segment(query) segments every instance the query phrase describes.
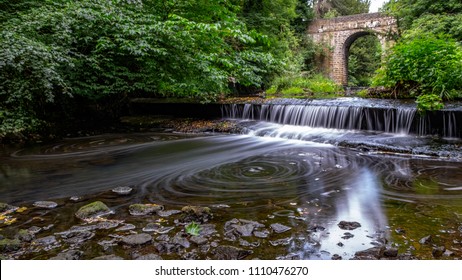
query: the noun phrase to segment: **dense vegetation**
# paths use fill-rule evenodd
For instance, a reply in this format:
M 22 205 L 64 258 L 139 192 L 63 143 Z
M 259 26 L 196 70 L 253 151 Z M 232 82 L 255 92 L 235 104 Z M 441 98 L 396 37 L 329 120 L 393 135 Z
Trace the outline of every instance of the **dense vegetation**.
M 462 3 L 458 0 L 435 1 L 431 0 L 390 0 L 385 7 L 385 10 L 397 18 L 401 36 L 397 43 L 386 56 L 383 66 L 379 71 L 375 81 L 375 85 L 383 85 L 393 89 L 395 96 L 416 97 L 420 109 L 425 110 L 442 108 L 442 100 L 449 100 L 462 97 Z
M 312 43 L 304 32 L 312 18 L 323 18 L 367 12 L 370 0 L 107 0 L 0 0 L 0 137 L 49 132 L 58 122 L 75 123 L 94 112 L 117 116 L 130 96 L 188 97 L 207 102 L 234 91 L 250 90 L 299 94 L 327 93 L 338 91 L 339 87 L 316 72 L 314 57 L 323 48 Z M 398 18 L 402 37 L 387 57 L 374 83 L 393 88 L 398 96 L 407 92 L 414 96 L 433 94 L 441 98 L 452 98 L 460 96 L 461 76 L 462 5 L 459 0 L 438 1 L 422 0 L 391 0 L 384 9 Z M 371 73 L 377 66 L 380 55 L 375 37 L 371 36 L 359 39 L 350 49 L 349 71 L 351 84 L 366 85 L 370 83 Z

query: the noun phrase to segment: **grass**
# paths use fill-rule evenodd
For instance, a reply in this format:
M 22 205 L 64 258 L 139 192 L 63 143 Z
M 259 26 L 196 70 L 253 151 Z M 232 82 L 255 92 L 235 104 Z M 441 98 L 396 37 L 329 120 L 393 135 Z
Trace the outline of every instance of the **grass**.
M 343 91 L 342 87 L 331 80 L 319 74 L 318 75 L 306 76 L 288 76 L 276 78 L 271 87 L 266 92 L 266 97 L 304 98 L 312 97 L 321 98 L 337 97 L 339 93 Z

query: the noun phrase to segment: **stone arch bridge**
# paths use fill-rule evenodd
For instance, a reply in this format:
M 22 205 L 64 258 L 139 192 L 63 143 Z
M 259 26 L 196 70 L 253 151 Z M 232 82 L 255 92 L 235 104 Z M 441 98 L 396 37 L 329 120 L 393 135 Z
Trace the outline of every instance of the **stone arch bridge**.
M 379 40 L 384 51 L 393 43 L 392 36 L 397 33 L 397 23 L 396 18 L 379 13 L 370 13 L 366 14 L 360 14 L 329 19 L 322 19 L 314 20 L 308 28 L 308 33 L 312 38 L 314 42 L 327 46 L 323 56 L 318 57 L 318 64 L 329 77 L 339 84 L 343 85 L 347 85 L 348 81 L 348 63 L 349 49 L 352 43 L 360 37 L 372 34 L 376 36 Z

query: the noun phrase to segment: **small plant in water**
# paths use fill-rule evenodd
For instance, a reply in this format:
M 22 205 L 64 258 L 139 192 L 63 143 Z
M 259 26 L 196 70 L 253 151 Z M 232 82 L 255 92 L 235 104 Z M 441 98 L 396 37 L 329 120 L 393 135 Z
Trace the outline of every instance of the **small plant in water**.
M 192 222 L 185 227 L 186 233 L 191 235 L 196 236 L 200 234 L 201 229 L 200 225 L 194 222 Z

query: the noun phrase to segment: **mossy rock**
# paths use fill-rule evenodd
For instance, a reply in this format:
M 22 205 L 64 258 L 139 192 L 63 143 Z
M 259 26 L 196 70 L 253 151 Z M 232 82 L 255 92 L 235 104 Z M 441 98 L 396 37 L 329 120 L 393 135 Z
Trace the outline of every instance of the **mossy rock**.
M 100 216 L 109 214 L 112 212 L 111 211 L 108 206 L 106 206 L 103 202 L 99 201 L 94 202 L 81 207 L 75 214 L 76 217 L 83 220 Z
M 157 212 L 162 210 L 165 208 L 161 205 L 153 204 L 133 204 L 129 206 L 129 210 L 130 214 L 135 216 L 144 215 L 148 215 L 157 213 Z
M 182 222 L 193 222 L 191 221 L 202 223 L 206 222 L 213 217 L 212 216 L 211 210 L 209 207 L 195 206 L 185 206 L 181 209 L 183 213 L 182 218 Z
M 18 207 L 13 206 L 5 203 L 0 202 L 0 213 L 13 210 L 17 209 Z
M 0 241 L 0 252 L 10 252 L 19 250 L 21 248 L 21 244 L 20 240 L 16 239 L 3 239 L 1 240 Z

